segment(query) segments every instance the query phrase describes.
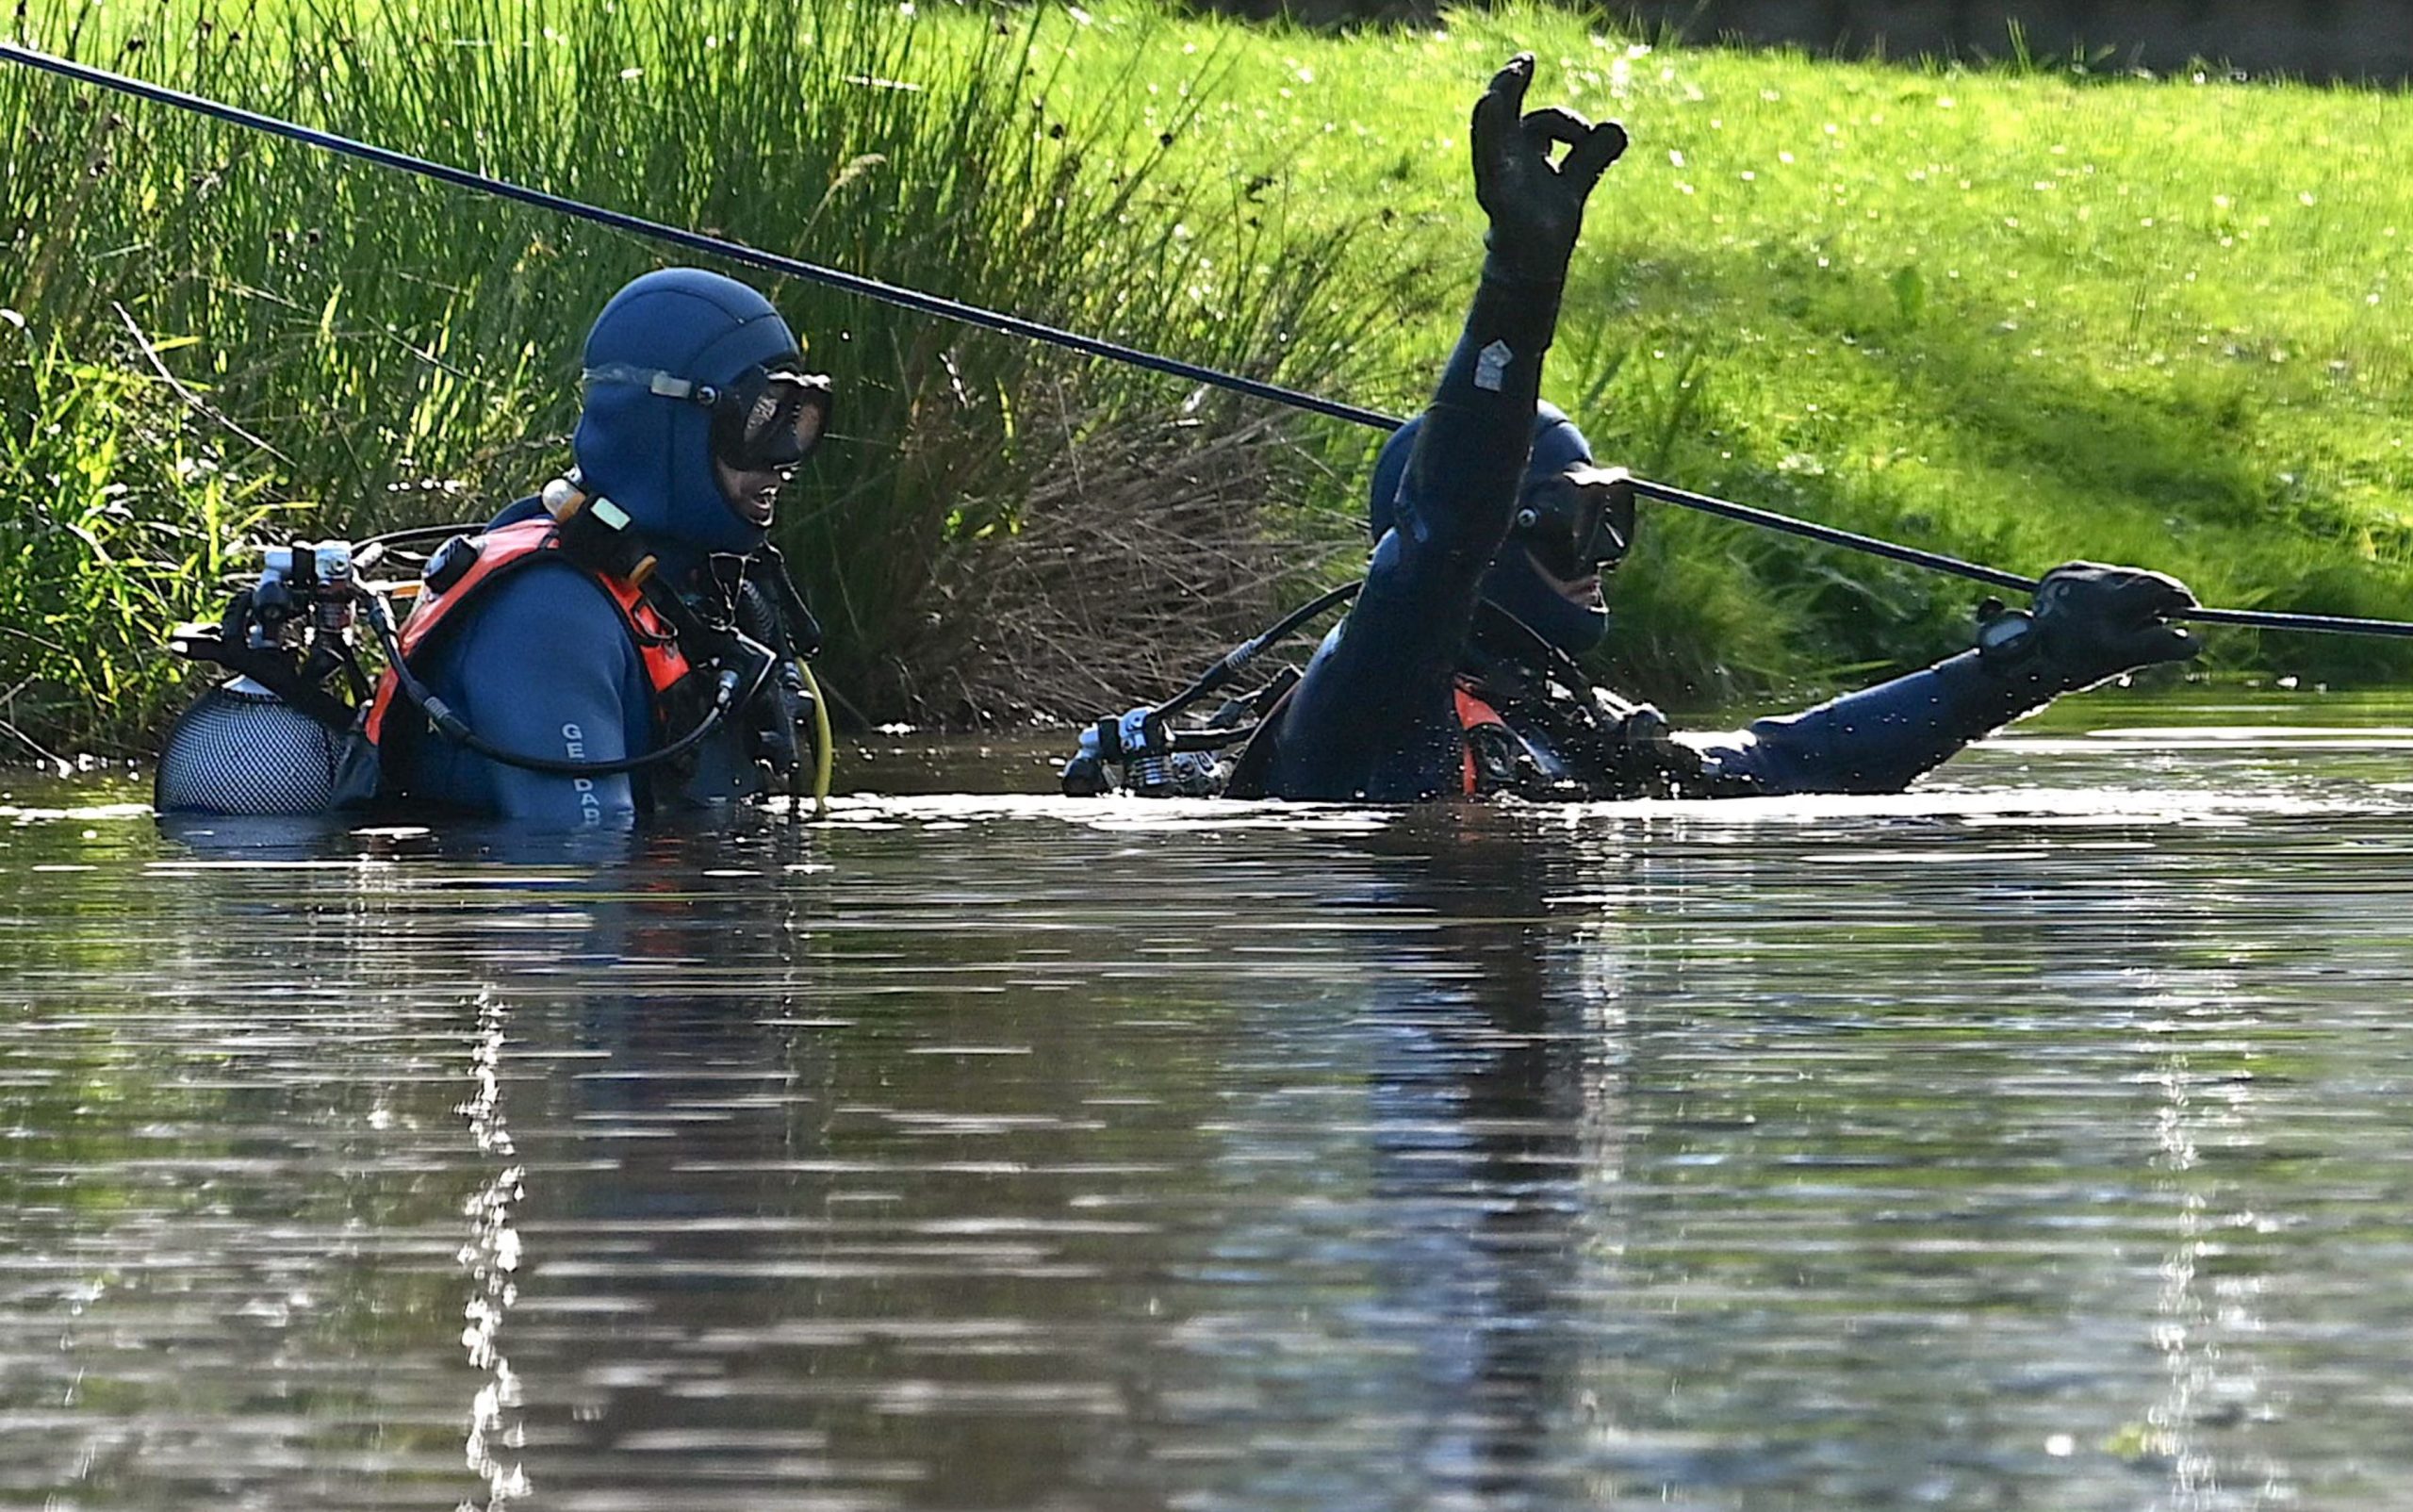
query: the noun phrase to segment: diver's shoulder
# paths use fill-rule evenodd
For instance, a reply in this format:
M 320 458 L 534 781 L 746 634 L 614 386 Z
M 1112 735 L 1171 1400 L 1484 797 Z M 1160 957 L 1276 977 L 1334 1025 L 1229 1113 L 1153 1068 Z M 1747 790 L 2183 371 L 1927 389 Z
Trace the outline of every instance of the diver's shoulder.
M 606 587 L 590 574 L 566 559 L 553 557 L 528 562 L 492 582 L 468 609 L 473 631 L 525 635 L 539 643 L 561 642 L 566 637 L 609 635 L 612 641 L 624 642 L 629 639 L 622 613 Z

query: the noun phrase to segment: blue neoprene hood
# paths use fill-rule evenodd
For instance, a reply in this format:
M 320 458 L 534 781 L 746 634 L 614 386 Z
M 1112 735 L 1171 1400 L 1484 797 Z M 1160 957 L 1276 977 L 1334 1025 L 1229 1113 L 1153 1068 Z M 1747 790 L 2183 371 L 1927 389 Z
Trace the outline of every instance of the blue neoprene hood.
M 586 488 L 616 501 L 657 546 L 708 552 L 747 552 L 762 545 L 764 533 L 738 517 L 714 480 L 711 455 L 711 412 L 701 404 L 657 395 L 632 382 L 590 382 L 572 446 Z M 587 370 L 617 365 L 664 370 L 698 384 L 724 387 L 749 369 L 798 351 L 792 329 L 763 296 L 731 279 L 698 269 L 671 268 L 642 275 L 616 293 L 597 319 L 585 345 Z
M 1605 609 L 1570 602 L 1538 575 L 1529 553 L 1512 538 L 1502 546 L 1481 583 L 1482 594 L 1564 650 L 1578 654 L 1599 644 L 1608 630 L 1609 616 Z M 1594 462 L 1588 442 L 1566 413 L 1544 401 L 1537 407 L 1524 487 L 1529 489 L 1576 465 Z M 1398 522 L 1399 496 L 1421 421 L 1420 416 L 1406 422 L 1387 439 L 1377 456 L 1370 492 L 1370 527 L 1376 542 Z

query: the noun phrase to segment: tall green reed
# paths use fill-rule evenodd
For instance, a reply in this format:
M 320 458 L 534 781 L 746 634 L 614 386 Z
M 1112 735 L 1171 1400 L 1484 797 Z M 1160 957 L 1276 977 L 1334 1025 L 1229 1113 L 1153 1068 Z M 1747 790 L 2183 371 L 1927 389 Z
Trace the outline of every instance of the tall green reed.
M 0 472 L 13 497 L 0 517 L 0 761 L 81 750 L 157 717 L 176 695 L 181 681 L 156 652 L 167 626 L 214 608 L 205 588 L 225 568 L 225 547 L 260 527 L 271 512 L 260 477 L 231 470 L 206 420 L 153 374 L 74 355 L 63 338 L 10 309 L 0 309 Z
M 833 0 L 589 7 L 567 0 L 103 6 L 64 1 L 20 16 L 26 39 L 267 112 L 804 258 L 1294 383 L 1332 383 L 1386 291 L 1271 212 L 1209 180 L 1166 173 L 1166 138 L 1132 146 L 1090 77 L 1074 104 L 1065 71 L 1089 64 L 1040 10 L 871 8 Z M 188 462 L 206 432 L 217 488 L 283 512 L 278 529 L 337 535 L 487 513 L 566 467 L 583 332 L 615 288 L 666 257 L 625 236 L 13 70 L 0 74 L 0 123 L 11 161 L 0 211 L 25 316 L 50 341 L 24 357 L 29 386 L 71 362 L 122 375 L 90 401 L 180 418 L 146 442 Z M 769 288 L 841 394 L 834 436 L 789 499 L 780 532 L 830 632 L 828 681 L 867 717 L 944 714 L 916 701 L 927 667 L 963 654 L 985 606 L 980 552 L 1017 534 L 1032 493 L 1184 411 L 1175 386 L 802 285 Z M 199 551 L 200 530 L 215 551 L 261 520 L 170 489 L 143 504 L 192 544 L 160 591 L 184 611 L 203 606 L 222 566 Z M 153 704 L 62 712 L 96 691 L 32 665 L 30 687 L 55 689 L 45 727 L 90 736 L 139 730 Z M 108 639 L 130 649 L 160 632 L 152 603 L 92 604 L 53 582 L 42 613 L 121 613 Z M 42 475 L 18 468 L 0 482 L 0 517 L 35 534 L 51 528 Z M 1148 475 L 1124 468 L 1116 496 L 1049 494 L 1105 518 L 1151 507 Z M 1231 632 L 1283 590 L 1275 570 L 1258 593 L 1198 630 L 1202 643 Z M 1263 447 L 1264 494 L 1299 493 L 1291 447 Z M 1181 421 L 1212 432 L 1243 422 L 1232 406 L 1206 403 Z M 1141 559 L 1124 576 L 1141 600 L 1174 565 Z M 193 399 L 174 402 L 140 353 L 146 339 Z M 40 401 L 10 392 L 12 425 Z M 1126 655 L 1107 625 L 1097 657 Z M 1206 90 L 1211 57 L 1180 82 Z

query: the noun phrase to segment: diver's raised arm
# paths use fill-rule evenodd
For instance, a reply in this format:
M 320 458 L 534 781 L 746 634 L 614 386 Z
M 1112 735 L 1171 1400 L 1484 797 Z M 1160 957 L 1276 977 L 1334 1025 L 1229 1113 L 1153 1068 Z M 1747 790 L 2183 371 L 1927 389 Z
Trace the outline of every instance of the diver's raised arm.
M 1486 255 L 1462 336 L 1437 385 L 1402 490 L 1403 524 L 1416 534 L 1414 545 L 1438 548 L 1462 566 L 1469 583 L 1479 574 L 1508 528 L 1526 457 L 1544 355 L 1551 340 L 1569 263 L 1588 195 L 1628 142 L 1617 123 L 1594 124 L 1560 107 L 1521 112 L 1534 70 L 1532 55 L 1520 55 L 1496 74 L 1472 110 L 1469 132 L 1475 194 L 1487 218 Z
M 1554 109 L 1521 113 L 1534 59 L 1521 55 L 1496 74 L 1473 108 L 1470 137 L 1474 190 L 1487 217 L 1486 256 L 1463 333 L 1424 414 L 1391 438 L 1376 467 L 1369 518 L 1377 538 L 1364 586 L 1343 623 L 1326 638 L 1258 752 L 1268 777 L 1242 786 L 1282 797 L 1406 801 L 1465 792 L 1465 748 L 1453 690 L 1486 569 L 1511 526 L 1534 437 L 1540 376 L 1587 194 L 1626 145 L 1624 130 Z

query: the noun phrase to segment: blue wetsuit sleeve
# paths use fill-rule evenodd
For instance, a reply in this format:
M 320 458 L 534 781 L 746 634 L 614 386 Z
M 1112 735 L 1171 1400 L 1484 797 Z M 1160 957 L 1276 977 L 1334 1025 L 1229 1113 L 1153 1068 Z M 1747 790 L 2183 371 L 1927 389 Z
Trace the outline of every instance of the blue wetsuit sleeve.
M 1556 285 L 1521 284 L 1487 270 L 1416 439 L 1397 501 L 1396 526 L 1376 544 L 1365 584 L 1345 620 L 1319 650 L 1288 704 L 1270 787 L 1279 797 L 1405 801 L 1456 790 L 1463 752 L 1450 692 L 1460 649 L 1469 630 L 1483 575 L 1510 525 L 1531 447 L 1543 358 L 1551 338 L 1560 294 Z
M 1977 652 L 1965 652 L 1923 670 L 1840 698 L 1796 715 L 1761 719 L 1740 732 L 1677 737 L 1701 758 L 1703 787 L 1726 794 L 1887 793 L 1899 791 L 1978 738 L 2050 701 L 2060 689 L 2038 674 L 2003 675 L 1984 666 Z
M 631 755 L 631 729 L 642 731 L 650 715 L 636 650 L 618 611 L 595 583 L 573 570 L 547 566 L 526 569 L 496 588 L 454 643 L 458 708 L 471 729 L 492 746 L 544 758 L 609 761 Z M 631 776 L 575 777 L 532 771 L 464 754 L 464 761 L 480 767 L 497 816 L 563 828 L 629 825 L 637 814 Z

